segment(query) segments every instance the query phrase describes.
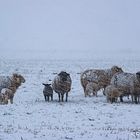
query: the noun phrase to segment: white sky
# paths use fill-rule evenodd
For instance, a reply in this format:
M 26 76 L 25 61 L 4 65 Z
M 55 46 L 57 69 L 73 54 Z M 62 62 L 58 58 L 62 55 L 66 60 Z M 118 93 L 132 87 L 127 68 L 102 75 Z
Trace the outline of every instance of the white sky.
M 16 56 L 21 57 L 25 56 L 22 54 L 33 55 L 40 52 L 46 53 L 59 52 L 61 56 L 61 51 L 69 53 L 70 51 L 75 52 L 82 50 L 95 54 L 93 53 L 99 52 L 103 50 L 112 50 L 135 51 L 140 50 L 140 0 L 0 0 L 0 56 L 5 58 L 10 56 L 14 57 Z

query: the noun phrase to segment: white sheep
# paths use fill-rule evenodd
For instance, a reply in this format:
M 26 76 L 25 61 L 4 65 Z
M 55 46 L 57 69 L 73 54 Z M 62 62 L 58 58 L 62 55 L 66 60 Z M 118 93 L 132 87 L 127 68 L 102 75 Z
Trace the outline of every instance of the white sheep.
M 16 91 L 17 87 L 15 86 L 11 86 L 8 88 L 3 88 L 1 91 L 1 92 L 4 96 L 5 94 L 7 98 L 8 95 L 8 99 L 9 99 L 11 104 L 13 104 L 13 101 L 14 95 Z
M 0 103 L 1 105 L 8 104 L 8 95 L 6 94 L 0 93 Z
M 90 82 L 86 85 L 85 94 L 85 98 L 87 96 L 91 96 L 91 94 L 95 95 L 97 98 L 97 91 L 101 90 L 100 89 L 100 86 L 98 84 L 91 82 Z
M 132 99 L 132 102 L 135 101 L 135 103 L 138 103 L 138 99 L 140 95 L 140 72 L 135 73 L 137 74 L 122 72 L 124 73 L 119 73 L 114 75 L 111 80 L 111 84 L 115 86 L 119 91 L 123 93 L 120 97 L 120 101 L 123 102 L 123 96 L 127 96 L 131 95 Z
M 22 83 L 26 82 L 25 81 L 24 77 L 22 75 L 14 73 L 12 76 L 0 76 L 0 92 L 3 88 L 7 88 L 11 86 L 12 85 L 13 86 L 14 85 L 18 88 L 21 84 Z
M 1 95 L 8 96 L 8 100 L 9 98 L 12 105 L 13 101 L 14 95 L 16 91 L 21 84 L 22 83 L 26 82 L 25 81 L 24 77 L 22 75 L 16 74 L 11 75 L 13 76 L 0 76 L 0 89 Z
M 86 96 L 86 92 L 85 94 L 87 84 L 90 82 L 95 83 L 95 85 L 98 84 L 99 86 L 99 87 L 96 92 L 100 90 L 101 89 L 106 89 L 104 88 L 110 84 L 110 81 L 112 77 L 115 73 L 119 73 L 124 71 L 119 67 L 118 66 L 114 66 L 110 69 L 93 69 L 87 70 L 82 73 L 80 78 L 82 87 L 83 87 L 85 96 Z
M 105 88 L 105 93 L 107 101 L 108 102 L 112 102 L 110 103 L 117 102 L 118 98 L 119 97 L 123 94 L 113 85 L 110 85 Z

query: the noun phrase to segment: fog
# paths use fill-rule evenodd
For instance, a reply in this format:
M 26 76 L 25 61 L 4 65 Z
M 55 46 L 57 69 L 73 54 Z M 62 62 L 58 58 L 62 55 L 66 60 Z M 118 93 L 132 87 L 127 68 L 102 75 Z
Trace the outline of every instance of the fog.
M 0 58 L 41 58 L 39 57 L 46 58 L 51 57 L 55 58 L 84 57 L 91 57 L 94 55 L 106 54 L 109 55 L 122 53 L 133 54 L 140 52 L 140 20 L 139 16 L 140 10 L 140 1 L 138 0 L 81 0 L 25 0 L 21 1 L 17 0 L 1 0 L 0 3 Z

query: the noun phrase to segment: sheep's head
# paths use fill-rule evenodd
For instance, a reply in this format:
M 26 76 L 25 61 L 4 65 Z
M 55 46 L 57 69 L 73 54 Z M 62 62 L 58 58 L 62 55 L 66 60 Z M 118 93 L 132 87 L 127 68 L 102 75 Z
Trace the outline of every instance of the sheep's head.
M 140 71 L 136 73 L 137 78 L 140 83 Z
M 19 74 L 15 73 L 13 74 L 13 78 L 17 87 L 18 87 L 22 84 L 20 83 L 25 83 L 25 80 L 23 76 Z
M 42 83 L 42 85 L 44 85 L 46 87 L 50 87 L 51 85 L 52 84 L 48 84 Z
M 58 77 L 59 75 L 62 80 L 63 81 L 67 81 L 67 78 L 70 77 L 70 74 L 67 73 L 63 71 L 61 71 L 58 75 Z
M 117 66 L 113 66 L 111 69 L 113 76 L 115 73 L 122 72 L 123 72 L 122 68 L 121 68 Z

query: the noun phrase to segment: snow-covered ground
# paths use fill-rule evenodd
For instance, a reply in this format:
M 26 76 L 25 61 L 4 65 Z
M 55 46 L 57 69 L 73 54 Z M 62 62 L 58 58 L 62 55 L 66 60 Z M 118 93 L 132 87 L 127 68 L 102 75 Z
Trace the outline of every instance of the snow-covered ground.
M 22 74 L 26 79 L 26 83 L 22 84 L 22 85 L 17 91 L 14 98 L 14 104 L 2 105 L 0 107 L 0 140 L 27 140 L 31 139 L 42 140 L 58 140 L 62 139 L 71 140 L 115 140 L 133 140 L 140 139 L 140 104 L 136 105 L 131 103 L 131 101 L 126 98 L 124 103 L 117 103 L 111 104 L 107 103 L 105 97 L 100 90 L 97 97 L 84 97 L 83 90 L 80 84 L 80 72 L 88 68 L 109 68 L 113 65 L 118 65 L 122 67 L 124 71 L 131 72 L 135 72 L 139 71 L 140 62 L 139 59 L 133 59 L 128 57 L 125 59 L 99 59 L 81 60 L 39 60 L 0 60 L 0 75 L 9 75 L 15 72 Z M 56 73 L 61 72 L 59 71 L 64 70 L 70 73 L 72 78 L 72 89 L 69 95 L 68 102 L 59 103 L 57 94 L 54 94 L 54 102 L 45 102 L 42 91 L 43 87 L 42 82 L 50 82 L 54 78 Z

